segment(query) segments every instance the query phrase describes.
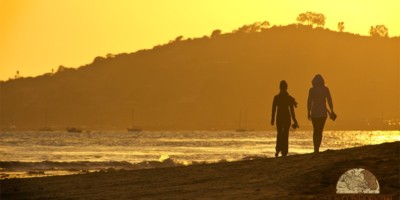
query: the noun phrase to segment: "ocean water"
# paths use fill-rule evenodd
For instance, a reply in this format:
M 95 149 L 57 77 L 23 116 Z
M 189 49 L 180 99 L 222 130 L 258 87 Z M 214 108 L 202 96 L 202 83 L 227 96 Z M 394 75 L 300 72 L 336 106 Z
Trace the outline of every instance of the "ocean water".
M 275 151 L 276 131 L 250 131 L 246 132 L 224 131 L 145 131 L 137 133 L 127 132 L 97 131 L 77 133 L 61 132 L 33 132 L 0 132 L 0 178 L 21 178 L 26 177 L 83 173 L 105 169 L 111 170 L 126 169 L 134 169 L 218 162 L 231 161 L 264 157 L 273 157 Z M 400 141 L 400 131 L 324 131 L 321 151 L 329 149 L 340 149 L 387 142 Z M 291 131 L 289 138 L 289 155 L 309 153 L 313 152 L 312 131 Z

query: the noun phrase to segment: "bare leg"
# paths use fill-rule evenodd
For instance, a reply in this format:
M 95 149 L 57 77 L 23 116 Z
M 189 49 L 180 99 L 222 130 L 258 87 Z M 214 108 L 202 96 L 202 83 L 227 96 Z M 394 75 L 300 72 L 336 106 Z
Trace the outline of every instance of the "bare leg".
M 322 117 L 320 118 L 312 118 L 313 128 L 313 135 L 314 151 L 315 153 L 319 152 L 319 150 L 322 140 L 322 136 L 324 125 L 325 125 L 326 117 Z

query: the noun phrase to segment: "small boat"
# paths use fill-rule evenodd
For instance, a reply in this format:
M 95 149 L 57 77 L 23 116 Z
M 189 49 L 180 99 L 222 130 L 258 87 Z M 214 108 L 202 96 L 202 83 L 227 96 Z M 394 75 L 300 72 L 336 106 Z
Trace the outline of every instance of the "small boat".
M 73 127 L 65 129 L 68 131 L 66 132 L 80 133 L 82 132 L 82 130 L 78 128 Z
M 242 115 L 242 111 L 240 111 L 239 120 L 239 128 L 234 131 L 239 132 L 244 132 L 248 131 L 247 128 L 247 111 L 245 114 L 245 128 L 241 127 Z
M 141 132 L 142 130 L 143 129 L 137 128 L 127 128 L 128 132 Z
M 44 132 L 53 132 L 54 130 L 52 128 L 48 127 L 41 127 L 43 128 L 39 128 L 38 130 Z
M 137 127 L 134 126 L 134 111 L 132 108 L 132 126 L 129 128 L 127 128 L 128 133 L 129 132 L 140 132 L 143 130 L 141 128 Z
M 50 132 L 54 131 L 49 125 L 48 127 L 47 118 L 48 120 L 47 111 L 45 108 L 44 113 L 43 119 L 44 123 L 44 126 L 38 129 L 38 131 L 45 132 Z

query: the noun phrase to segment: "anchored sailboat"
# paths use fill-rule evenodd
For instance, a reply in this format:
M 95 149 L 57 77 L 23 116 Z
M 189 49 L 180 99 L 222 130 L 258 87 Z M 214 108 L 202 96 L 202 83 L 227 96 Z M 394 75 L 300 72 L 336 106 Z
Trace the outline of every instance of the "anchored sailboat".
M 66 128 L 67 132 L 76 133 L 81 133 L 82 131 L 83 130 L 75 127 L 69 127 L 71 128 Z
M 235 130 L 238 132 L 243 132 L 248 131 L 247 128 L 247 111 L 245 114 L 245 125 L 244 129 L 241 125 L 242 117 L 242 111 L 240 111 L 239 120 L 239 128 Z
M 132 126 L 129 128 L 127 128 L 128 132 L 139 132 L 143 130 L 138 127 L 135 127 L 134 124 L 134 110 L 132 109 L 131 113 L 132 111 Z
M 40 131 L 46 132 L 50 132 L 54 131 L 49 125 L 48 127 L 47 118 L 48 120 L 47 114 L 47 110 L 45 110 L 44 113 L 44 126 L 38 129 Z

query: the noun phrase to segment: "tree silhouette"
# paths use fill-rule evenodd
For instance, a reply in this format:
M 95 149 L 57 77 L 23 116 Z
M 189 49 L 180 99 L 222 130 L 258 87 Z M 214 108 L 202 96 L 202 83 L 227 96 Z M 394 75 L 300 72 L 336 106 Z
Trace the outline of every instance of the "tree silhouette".
M 171 44 L 177 42 L 183 41 L 183 36 L 181 35 L 179 36 L 178 36 L 174 39 L 169 41 L 168 43 Z
M 105 58 L 101 56 L 97 56 L 96 58 L 95 56 L 93 63 L 97 63 L 98 62 L 103 61 L 107 58 Z
M 345 27 L 344 26 L 344 22 L 339 22 L 338 25 L 338 29 L 340 32 L 344 32 L 343 31 Z
M 20 77 L 20 73 L 18 69 L 16 72 L 15 79 L 21 78 Z
M 57 73 L 64 71 L 68 68 L 64 67 L 66 66 L 60 65 L 57 70 Z
M 219 36 L 221 34 L 221 30 L 217 29 L 213 31 L 212 30 L 211 37 L 212 38 Z
M 376 27 L 372 26 L 370 28 L 369 34 L 373 37 L 388 37 L 388 28 L 384 25 L 377 25 L 375 26 Z
M 315 24 L 320 27 L 324 27 L 325 23 L 325 21 L 326 17 L 322 14 L 314 13 L 314 16 L 312 17 L 314 24 Z
M 181 35 L 179 36 L 177 36 L 174 41 L 177 42 L 178 42 L 183 40 L 183 36 Z
M 300 23 L 303 24 L 307 22 L 310 26 L 309 22 L 310 24 L 310 21 L 309 21 L 307 16 L 306 13 L 302 13 L 300 14 L 299 15 L 296 20 Z
M 259 27 L 260 25 L 260 31 L 266 30 L 270 25 L 271 24 L 267 21 L 263 21 L 265 22 L 260 22 Z
M 238 29 L 233 31 L 235 34 L 236 32 L 243 33 L 247 33 L 260 32 L 266 30 L 270 25 L 271 24 L 267 21 L 263 21 L 265 22 L 256 22 L 252 24 L 241 26 L 243 27 L 238 28 Z
M 305 12 L 307 13 L 300 13 L 296 19 L 299 23 L 304 24 L 311 25 L 315 25 L 319 27 L 323 27 L 325 24 L 326 17 L 323 14 L 319 13 L 309 12 Z
M 106 53 L 106 58 L 114 58 L 116 56 L 114 54 L 108 53 L 107 55 Z
M 59 73 L 72 70 L 76 70 L 73 68 L 69 68 L 62 65 L 60 65 L 55 73 Z M 97 57 L 96 58 L 100 59 L 98 58 L 106 59 L 99 56 Z M 96 60 L 95 58 L 95 60 L 94 63 Z

